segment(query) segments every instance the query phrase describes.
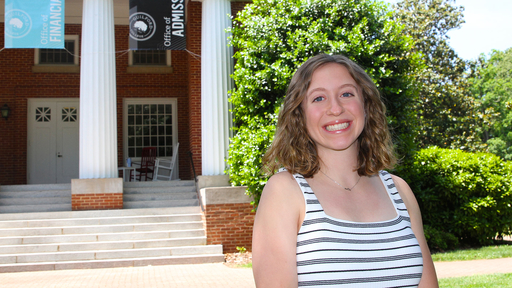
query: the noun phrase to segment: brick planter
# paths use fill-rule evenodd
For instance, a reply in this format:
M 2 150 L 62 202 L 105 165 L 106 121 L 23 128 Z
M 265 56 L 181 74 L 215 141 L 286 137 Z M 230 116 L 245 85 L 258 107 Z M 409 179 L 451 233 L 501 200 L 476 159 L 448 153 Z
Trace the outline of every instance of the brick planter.
M 255 215 L 252 211 L 254 207 L 249 203 L 253 200 L 245 194 L 245 187 L 218 187 L 214 188 L 205 188 L 201 189 L 201 196 L 204 209 L 204 220 L 207 237 L 207 244 L 223 244 L 223 253 L 233 253 L 237 252 L 236 247 L 245 247 L 248 251 L 252 251 L 252 231 Z
M 123 209 L 123 183 L 121 178 L 108 178 L 106 179 L 72 179 L 72 211 L 83 210 L 95 210 L 118 209 Z
M 119 209 L 123 208 L 123 193 L 100 193 L 96 194 L 72 194 L 72 211 L 81 210 L 98 210 Z

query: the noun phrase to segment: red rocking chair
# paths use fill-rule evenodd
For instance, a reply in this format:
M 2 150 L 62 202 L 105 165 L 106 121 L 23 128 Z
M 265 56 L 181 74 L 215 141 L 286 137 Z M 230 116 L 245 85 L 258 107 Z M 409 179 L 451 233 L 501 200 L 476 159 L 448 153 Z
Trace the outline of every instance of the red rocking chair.
M 142 177 L 144 174 L 144 181 L 151 179 L 152 181 L 154 174 L 154 170 L 156 155 L 156 147 L 147 147 L 143 148 L 142 147 L 141 163 L 132 163 L 135 165 L 140 165 L 140 167 L 134 170 L 139 173 L 134 176 L 130 170 L 130 181 L 135 177 L 138 181 L 142 181 Z M 151 173 L 151 177 L 147 175 Z

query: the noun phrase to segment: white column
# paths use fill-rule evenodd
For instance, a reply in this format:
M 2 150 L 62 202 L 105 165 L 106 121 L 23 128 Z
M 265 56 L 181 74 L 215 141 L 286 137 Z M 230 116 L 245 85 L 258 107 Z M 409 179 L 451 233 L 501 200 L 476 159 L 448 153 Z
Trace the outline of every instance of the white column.
M 231 5 L 230 0 L 202 0 L 202 26 L 201 69 L 201 88 L 202 156 L 202 175 L 223 175 L 226 167 L 225 162 L 228 155 L 229 139 L 231 123 L 231 118 L 228 106 L 228 91 L 232 89 L 233 83 L 230 77 L 233 70 L 233 48 L 228 46 L 228 34 L 224 30 L 231 26 Z
M 81 59 L 80 90 L 80 144 L 79 167 L 80 179 L 105 178 L 118 178 L 117 161 L 117 136 L 116 95 L 115 52 L 114 17 L 113 0 L 83 0 Z

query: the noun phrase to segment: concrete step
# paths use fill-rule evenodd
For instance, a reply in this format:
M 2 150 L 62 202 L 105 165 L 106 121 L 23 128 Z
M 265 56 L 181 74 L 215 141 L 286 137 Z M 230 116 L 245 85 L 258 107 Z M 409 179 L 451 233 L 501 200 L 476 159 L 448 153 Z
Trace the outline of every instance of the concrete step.
M 196 192 L 182 192 L 176 193 L 172 192 L 174 193 L 162 193 L 128 194 L 129 195 L 125 194 L 123 196 L 123 202 L 131 201 L 135 201 L 168 200 L 180 200 L 197 199 L 197 195 Z
M 0 254 L 16 254 L 39 253 L 54 253 L 76 251 L 112 250 L 127 249 L 149 248 L 166 247 L 191 246 L 206 245 L 206 236 L 201 236 L 199 237 L 165 238 L 159 239 L 128 240 L 120 241 L 108 241 L 86 242 L 64 243 L 38 244 L 8 245 L 0 246 Z
M 51 235 L 29 236 L 20 236 L 0 237 L 0 245 L 40 244 L 63 243 L 97 242 L 116 241 L 138 240 L 171 239 L 181 238 L 200 237 L 206 236 L 204 229 L 190 229 L 188 230 L 175 230 L 153 231 L 123 232 L 125 233 L 106 233 L 84 234 L 62 235 Z
M 24 213 L 41 212 L 45 212 L 68 211 L 72 211 L 71 203 L 67 204 L 53 204 L 31 205 L 4 205 L 0 206 L 0 213 Z
M 63 204 L 67 204 L 71 205 L 71 195 L 68 197 L 45 197 L 23 198 L 6 198 L 0 199 L 0 206 L 12 206 L 19 205 L 17 206 L 26 205 L 44 205 Z
M 145 231 L 183 230 L 199 229 L 203 228 L 203 223 L 200 221 L 190 221 L 186 222 L 162 223 L 141 223 L 129 224 L 107 225 L 92 225 L 76 226 L 54 227 L 42 227 L 20 228 L 14 228 L 0 229 L 0 237 L 19 236 L 51 235 L 61 235 L 84 234 L 115 233 Z
M 182 256 L 212 254 L 222 254 L 222 245 L 206 245 L 202 246 L 192 246 L 170 247 L 148 248 L 127 249 L 109 250 L 78 251 L 62 252 L 39 253 L 19 254 L 6 254 L 0 255 L 0 264 L 30 263 L 45 262 L 76 261 L 104 260 L 111 259 L 141 258 L 150 257 Z
M 106 225 L 138 223 L 148 223 L 171 222 L 201 221 L 201 214 L 178 214 L 176 215 L 148 215 L 134 216 L 112 217 L 83 218 L 61 219 L 21 220 L 14 220 L 0 221 L 0 229 L 11 228 L 52 227 L 61 227 L 85 225 Z
M 8 214 L 0 214 L 0 221 L 27 220 L 57 219 L 73 219 L 82 218 L 105 217 L 116 217 L 160 215 L 168 215 L 191 214 L 200 213 L 200 207 L 191 207 L 175 207 L 155 208 L 133 209 L 128 210 L 124 209 L 112 210 L 98 210 L 76 211 L 45 212 L 39 213 L 24 213 L 20 214 L 16 213 Z
M 188 206 L 195 207 L 199 208 L 199 203 L 197 199 L 190 199 L 188 200 L 165 200 L 143 201 L 127 201 L 123 203 L 124 209 L 135 209 L 146 208 L 167 207 L 184 207 Z
M 195 181 L 193 180 L 175 180 L 171 181 L 154 181 L 128 182 L 124 182 L 123 184 L 124 188 L 137 188 L 144 187 L 142 188 L 157 187 L 172 187 L 187 186 L 191 186 L 195 187 Z
M 196 193 L 195 186 L 174 186 L 170 187 L 147 187 L 123 188 L 123 193 L 124 195 L 131 194 L 143 194 L 164 193 L 172 194 L 177 193 L 182 193 L 189 192 Z
M 41 184 L 19 185 L 4 185 L 0 186 L 0 192 L 8 192 L 29 191 L 40 191 L 61 190 L 67 190 L 71 191 L 71 183 L 67 183 L 65 184 Z
M 70 269 L 172 264 L 224 262 L 222 245 L 206 245 L 207 241 L 199 206 L 173 207 L 142 209 L 51 212 L 42 213 L 0 214 L 0 272 L 11 272 Z M 147 201 L 150 202 L 166 202 L 167 200 Z M 171 202 L 190 201 L 188 200 L 176 200 Z
M 5 264 L 0 264 L 0 273 L 24 272 L 29 271 L 42 271 L 55 270 L 78 269 L 110 268 L 121 267 L 135 267 L 153 265 L 199 264 L 202 263 L 213 263 L 224 262 L 224 254 L 210 254 L 208 255 L 198 255 L 176 256 L 153 257 L 118 259 L 95 260 L 85 261 L 69 261 L 57 262 L 35 263 Z
M 11 198 L 35 198 L 56 197 L 69 197 L 70 200 L 71 198 L 71 190 L 43 190 L 41 191 L 8 191 L 0 192 L 0 199 Z

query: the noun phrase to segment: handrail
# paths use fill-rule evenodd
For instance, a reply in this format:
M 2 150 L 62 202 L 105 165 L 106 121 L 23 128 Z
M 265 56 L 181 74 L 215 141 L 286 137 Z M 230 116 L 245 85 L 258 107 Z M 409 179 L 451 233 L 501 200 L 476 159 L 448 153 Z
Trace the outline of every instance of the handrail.
M 193 153 L 190 151 L 188 151 L 188 153 L 192 167 L 193 172 L 194 176 L 194 179 L 197 183 L 197 177 L 194 165 L 193 158 Z
M 190 151 L 188 151 L 188 153 L 192 167 L 193 172 L 194 176 L 194 178 L 197 196 L 198 197 L 199 205 L 201 208 L 202 212 L 206 211 L 205 210 L 202 201 L 200 193 L 198 189 L 197 188 L 197 180 L 198 182 L 197 176 L 194 165 L 193 158 L 193 153 Z

